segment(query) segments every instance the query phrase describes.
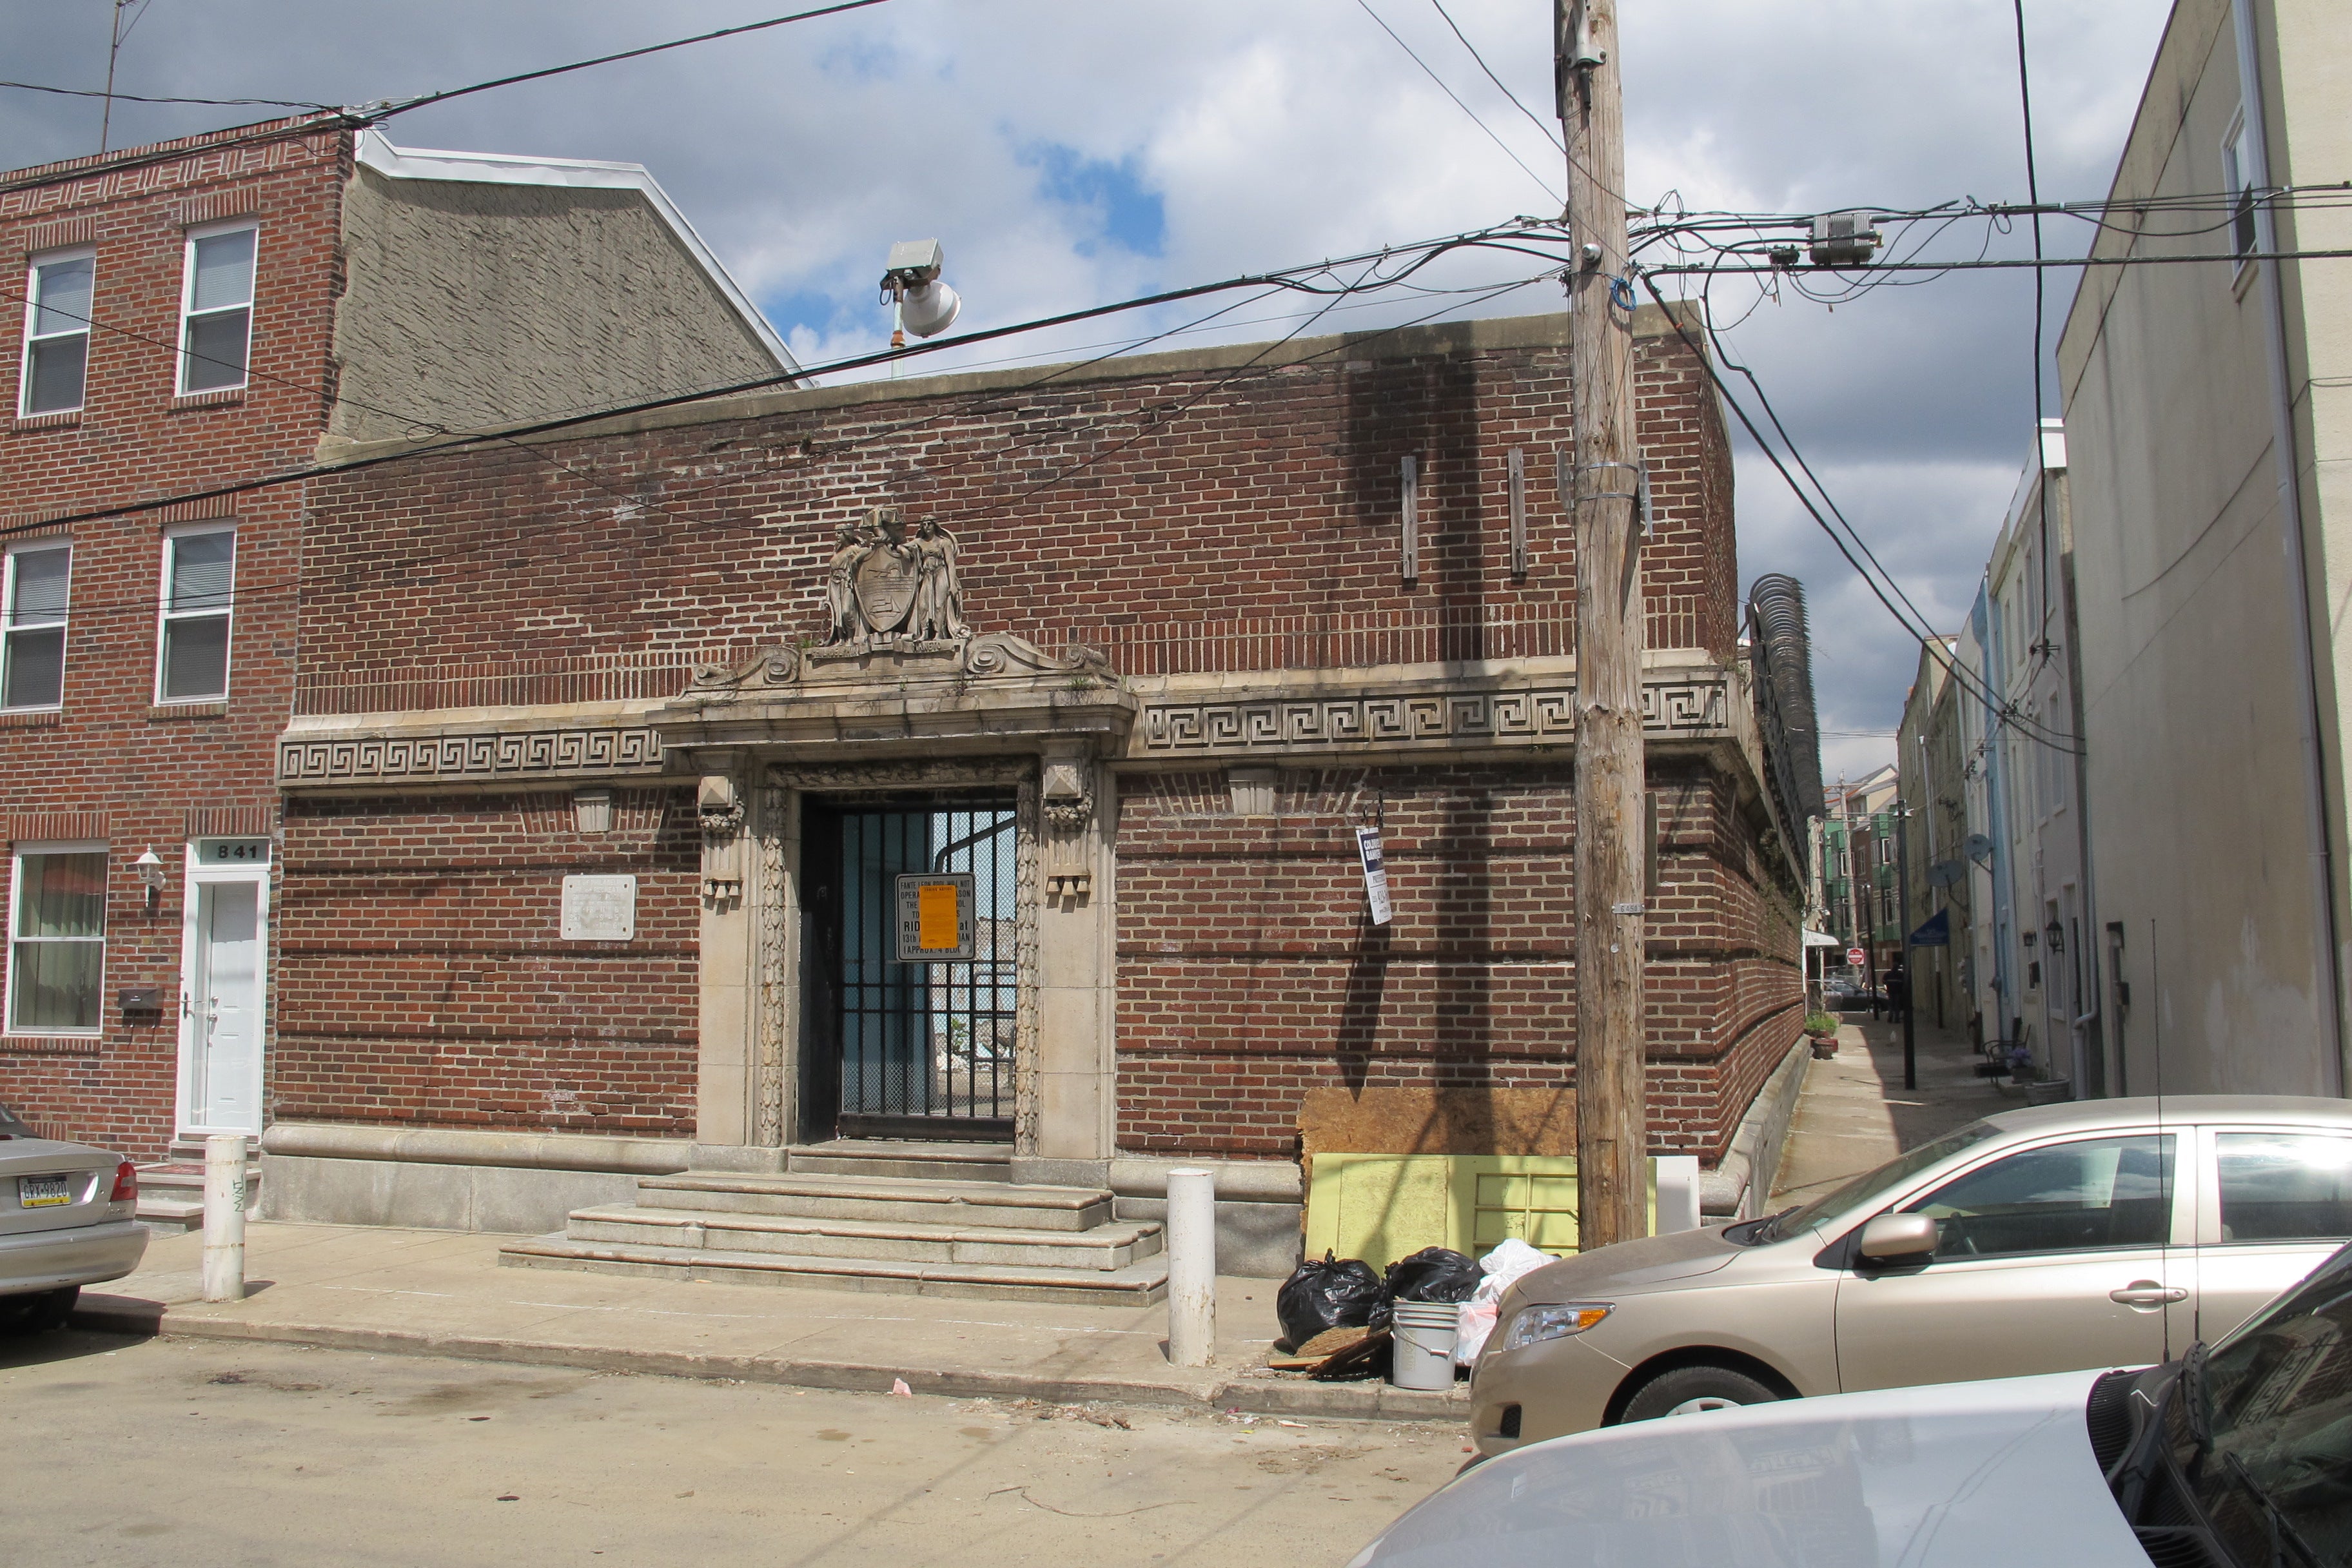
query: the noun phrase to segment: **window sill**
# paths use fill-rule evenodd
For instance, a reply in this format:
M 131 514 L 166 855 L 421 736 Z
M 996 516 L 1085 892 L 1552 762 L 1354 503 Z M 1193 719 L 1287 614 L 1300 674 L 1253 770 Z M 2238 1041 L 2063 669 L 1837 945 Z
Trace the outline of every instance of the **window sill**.
M 173 411 L 202 408 L 241 404 L 246 398 L 247 389 L 244 386 L 179 395 L 171 399 L 169 408 Z
M 96 1055 L 102 1049 L 101 1032 L 93 1031 L 84 1034 L 64 1035 L 15 1034 L 0 1035 L 0 1054 Z
M 25 728 L 55 726 L 60 724 L 63 717 L 61 709 L 33 709 L 29 710 L 0 710 L 0 728 Z
M 224 699 L 215 700 L 167 703 L 152 705 L 148 711 L 149 721 L 196 720 L 226 717 L 229 703 Z
M 79 408 L 35 415 L 20 415 L 13 420 L 13 429 L 21 432 L 75 426 L 82 422 L 84 410 Z

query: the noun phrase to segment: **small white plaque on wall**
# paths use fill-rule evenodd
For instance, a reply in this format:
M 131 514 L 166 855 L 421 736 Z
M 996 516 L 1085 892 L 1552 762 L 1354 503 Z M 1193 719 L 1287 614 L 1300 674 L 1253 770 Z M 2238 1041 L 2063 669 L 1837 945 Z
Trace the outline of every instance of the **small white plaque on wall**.
M 566 875 L 562 883 L 561 937 L 567 941 L 626 941 L 634 939 L 637 879 L 633 875 Z

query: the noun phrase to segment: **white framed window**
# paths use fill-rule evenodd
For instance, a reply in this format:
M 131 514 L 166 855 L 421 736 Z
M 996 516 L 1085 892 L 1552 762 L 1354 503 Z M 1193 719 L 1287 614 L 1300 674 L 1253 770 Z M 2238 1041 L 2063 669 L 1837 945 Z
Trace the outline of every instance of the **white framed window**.
M 189 230 L 186 239 L 177 390 L 183 395 L 243 387 L 247 383 L 258 228 L 250 222 Z
M 2252 184 L 2252 159 L 2247 125 L 2242 110 L 2234 119 L 2221 145 L 2225 187 L 2231 198 L 2232 226 L 2231 231 L 2232 255 L 2248 258 L 2258 249 L 2258 229 Z
M 35 256 L 29 260 L 26 286 L 26 331 L 20 378 L 19 416 L 69 412 L 81 408 L 85 398 L 94 285 L 95 252 L 86 248 Z
M 17 546 L 5 552 L 5 577 L 0 577 L 0 710 L 42 710 L 60 707 L 70 574 L 71 544 L 64 542 L 45 541 Z
M 171 532 L 163 540 L 156 694 L 157 703 L 221 700 L 227 696 L 233 603 L 236 536 L 234 527 L 209 525 Z
M 107 848 L 103 843 L 31 843 L 17 845 L 12 858 L 5 1030 L 12 1034 L 98 1034 L 101 1026 Z

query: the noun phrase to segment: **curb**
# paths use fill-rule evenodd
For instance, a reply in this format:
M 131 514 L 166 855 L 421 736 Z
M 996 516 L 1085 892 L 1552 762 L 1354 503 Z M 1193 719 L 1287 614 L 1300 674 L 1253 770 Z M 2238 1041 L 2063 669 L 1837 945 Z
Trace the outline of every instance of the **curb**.
M 1378 1382 L 1318 1384 L 1266 1378 L 1238 1378 L 1212 1383 L 1164 1383 L 1043 1377 L 1021 1373 L 944 1372 L 843 1362 L 817 1362 L 429 1333 L 409 1331 L 186 1317 L 153 1303 L 121 1298 L 85 1298 L 68 1320 L 72 1329 L 124 1335 L 294 1344 L 375 1353 L 444 1357 L 603 1372 L 738 1381 L 848 1392 L 884 1393 L 899 1378 L 916 1393 L 948 1397 L 1028 1398 L 1054 1404 L 1118 1404 L 1236 1410 L 1252 1414 L 1382 1421 L 1467 1421 L 1466 1389 L 1447 1394 L 1400 1389 Z

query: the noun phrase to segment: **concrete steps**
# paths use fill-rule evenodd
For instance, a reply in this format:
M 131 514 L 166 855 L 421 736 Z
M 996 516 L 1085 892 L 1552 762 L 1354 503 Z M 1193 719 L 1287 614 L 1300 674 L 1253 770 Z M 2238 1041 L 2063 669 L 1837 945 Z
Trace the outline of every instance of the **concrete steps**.
M 713 1250 L 885 1259 L 893 1261 L 1115 1270 L 1160 1252 L 1160 1227 L 1154 1222 L 1118 1222 L 1081 1231 L 919 1223 L 882 1223 L 711 1210 L 613 1205 L 573 1211 L 564 1235 L 572 1240 Z
M 176 1139 L 168 1147 L 165 1161 L 137 1166 L 139 1194 L 134 1217 L 158 1230 L 191 1231 L 201 1228 L 205 1176 L 205 1148 L 201 1140 Z M 249 1139 L 246 1176 L 247 1207 L 249 1213 L 257 1207 L 261 1176 L 257 1153 L 257 1141 Z
M 501 1249 L 500 1261 L 505 1266 L 572 1269 L 684 1280 L 818 1288 L 949 1297 L 1029 1300 L 1061 1304 L 1144 1305 L 1164 1298 L 1167 1275 L 1164 1262 L 1156 1257 L 1114 1270 L 914 1263 L 886 1260 L 573 1242 L 560 1235 L 519 1241 Z
M 562 1232 L 510 1243 L 500 1253 L 501 1265 L 612 1272 L 659 1278 L 1052 1301 L 1148 1303 L 1164 1297 L 1167 1276 L 1160 1222 L 1114 1219 L 1108 1189 L 1012 1184 L 1009 1147 L 969 1144 L 857 1143 L 845 1142 L 793 1148 L 782 1175 L 696 1171 L 638 1178 L 636 1202 L 574 1210 Z

